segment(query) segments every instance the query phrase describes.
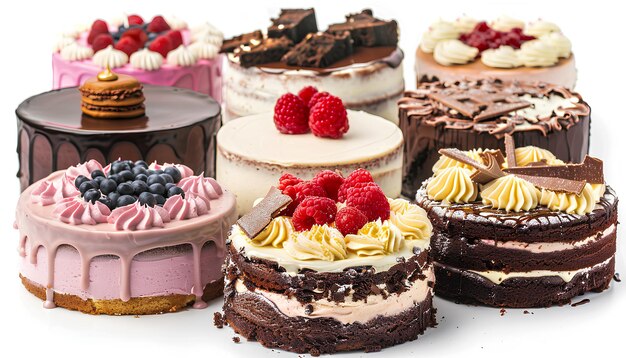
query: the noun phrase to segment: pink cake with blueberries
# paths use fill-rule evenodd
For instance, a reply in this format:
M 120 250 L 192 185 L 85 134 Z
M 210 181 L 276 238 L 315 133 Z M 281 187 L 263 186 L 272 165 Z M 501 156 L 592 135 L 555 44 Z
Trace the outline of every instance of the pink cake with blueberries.
M 148 84 L 186 88 L 209 95 L 221 103 L 222 79 L 222 57 L 219 53 L 223 38 L 221 31 L 207 23 L 190 29 L 185 21 L 174 17 L 166 19 L 162 16 L 156 16 L 148 21 L 137 15 L 129 15 L 121 20 L 113 21 L 95 20 L 88 30 L 65 33 L 56 43 L 52 57 L 53 83 L 54 89 L 81 85 L 86 79 L 94 76 L 106 67 L 114 68 L 117 73 L 133 76 L 143 83 Z
M 21 194 L 16 211 L 16 223 L 20 236 L 20 277 L 27 290 L 44 301 L 44 307 L 51 308 L 57 306 L 92 314 L 151 314 L 178 311 L 192 304 L 194 308 L 205 308 L 207 300 L 220 296 L 223 290 L 222 267 L 225 255 L 225 241 L 230 227 L 237 218 L 235 196 L 221 187 L 214 179 L 194 174 L 190 168 L 179 164 L 148 164 L 143 161 L 116 161 L 104 167 L 97 161 L 91 160 L 63 171 L 57 171 L 30 186 Z

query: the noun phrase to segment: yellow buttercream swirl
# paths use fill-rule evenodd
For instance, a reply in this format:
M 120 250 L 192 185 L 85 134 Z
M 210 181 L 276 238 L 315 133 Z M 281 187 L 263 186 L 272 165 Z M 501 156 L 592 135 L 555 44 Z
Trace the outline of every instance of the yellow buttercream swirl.
M 590 184 L 594 194 L 594 202 L 596 202 L 597 203 L 604 194 L 606 190 L 606 185 L 604 184 Z
M 391 209 L 389 221 L 399 229 L 405 240 L 427 240 L 429 241 L 432 234 L 432 225 L 424 209 L 416 205 L 412 204 L 408 201 L 403 199 L 389 199 Z
M 545 159 L 547 165 L 563 165 L 564 162 L 556 158 L 554 154 L 547 150 L 538 147 L 532 146 L 524 146 L 526 147 L 515 148 L 515 155 L 517 166 L 526 166 L 531 163 L 538 162 Z
M 459 40 L 455 39 L 450 39 L 438 42 L 434 50 L 433 57 L 437 63 L 446 66 L 466 64 L 474 60 L 480 51 L 476 48 L 465 44 Z
M 462 163 L 447 156 L 441 155 L 437 162 L 434 164 L 432 169 L 434 174 L 436 175 L 444 169 L 452 167 L 459 167 L 474 170 L 472 166 Z M 480 147 L 479 149 L 474 149 L 467 151 L 463 151 L 466 155 L 480 163 L 484 164 L 482 159 L 480 155 L 484 150 Z
M 455 39 L 459 38 L 460 32 L 459 30 L 452 22 L 442 21 L 441 20 L 432 24 L 427 32 L 423 34 L 420 45 L 421 50 L 427 53 L 432 53 L 439 42 L 444 40 Z
M 488 205 L 496 209 L 503 209 L 516 212 L 530 210 L 536 207 L 539 201 L 539 192 L 534 185 L 527 181 L 513 175 L 508 175 L 494 180 L 486 184 L 481 191 L 481 195 L 483 200 L 483 204 Z
M 293 234 L 294 228 L 290 218 L 285 216 L 280 216 L 273 219 L 267 227 L 256 236 L 248 240 L 252 245 L 260 247 L 267 246 L 272 246 L 277 248 L 282 247 L 284 242 Z
M 330 261 L 341 260 L 347 258 L 346 242 L 342 234 L 336 229 L 325 224 L 323 225 L 314 225 L 310 230 L 301 232 L 298 234 L 291 235 L 287 241 L 283 242 L 283 246 L 287 253 L 297 260 L 307 261 L 308 260 L 317 260 Z
M 496 49 L 491 49 L 483 51 L 481 55 L 481 59 L 482 63 L 489 67 L 498 68 L 514 68 L 522 66 L 522 62 L 519 57 L 517 50 L 510 46 L 501 46 Z
M 379 219 L 368 223 L 359 230 L 357 234 L 348 234 L 345 239 L 348 251 L 352 252 L 359 256 L 369 256 L 391 254 L 399 251 L 404 245 L 404 241 L 402 231 L 387 220 L 383 222 Z
M 566 58 L 570 57 L 572 45 L 570 40 L 562 34 L 558 32 L 551 32 L 540 37 L 540 41 L 541 40 L 551 45 L 556 51 L 559 58 Z
M 459 167 L 449 167 L 439 172 L 432 180 L 428 182 L 426 189 L 428 196 L 431 200 L 446 201 L 452 203 L 466 203 L 475 200 L 478 194 L 477 185 L 470 178 L 472 171 L 468 169 Z
M 523 43 L 518 53 L 519 58 L 526 67 L 547 67 L 555 65 L 558 61 L 559 57 L 556 49 L 551 44 L 544 40 L 540 39 L 536 39 Z
M 578 195 L 571 193 L 559 192 L 543 189 L 541 190 L 540 203 L 545 206 L 554 211 L 562 211 L 571 214 L 576 214 L 580 215 L 592 212 L 599 197 L 594 190 L 591 184 L 586 184 L 583 189 L 580 195 Z

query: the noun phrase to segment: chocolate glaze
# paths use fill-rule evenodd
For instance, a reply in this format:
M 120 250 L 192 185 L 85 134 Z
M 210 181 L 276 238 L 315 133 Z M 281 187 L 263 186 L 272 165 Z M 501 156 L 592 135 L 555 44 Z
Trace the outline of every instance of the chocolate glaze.
M 124 159 L 153 161 L 185 164 L 197 173 L 203 172 L 208 176 L 215 176 L 215 135 L 221 124 L 221 110 L 219 104 L 206 95 L 180 88 L 144 85 L 144 94 L 146 98 L 146 116 L 134 119 L 97 119 L 82 114 L 80 109 L 81 97 L 76 87 L 50 91 L 34 96 L 21 103 L 17 109 L 18 141 L 17 151 L 20 164 L 18 175 L 22 191 L 31 184 L 55 171 L 92 159 L 102 162 L 110 162 L 120 157 Z

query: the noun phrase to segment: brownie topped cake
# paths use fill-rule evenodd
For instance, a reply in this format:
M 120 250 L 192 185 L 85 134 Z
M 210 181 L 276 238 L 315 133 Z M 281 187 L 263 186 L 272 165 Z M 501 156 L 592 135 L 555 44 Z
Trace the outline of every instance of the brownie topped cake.
M 329 91 L 343 98 L 348 108 L 366 111 L 397 122 L 395 103 L 404 89 L 402 63 L 404 55 L 398 47 L 398 28 L 395 20 L 387 21 L 376 18 L 370 10 L 365 10 L 360 13 L 347 15 L 344 22 L 330 25 L 325 32 L 319 32 L 314 9 L 283 9 L 278 18 L 273 19 L 266 36 L 259 30 L 225 40 L 221 50 L 229 55 L 225 75 L 224 95 L 228 119 L 269 111 L 279 96 L 286 91 L 296 92 L 304 86 L 314 85 L 322 91 Z
M 590 291 L 598 292 L 608 288 L 614 274 L 616 243 L 618 200 L 614 191 L 604 183 L 602 160 L 587 156 L 581 164 L 565 164 L 548 151 L 532 146 L 514 148 L 512 137 L 507 137 L 506 159 L 499 150 L 482 150 L 462 151 L 455 149 L 440 149 L 442 156 L 433 168 L 434 176 L 426 181 L 416 194 L 416 203 L 426 210 L 433 225 L 431 248 L 437 283 L 435 290 L 438 295 L 460 302 L 506 307 L 542 307 L 569 303 L 572 298 Z
M 310 183 L 320 185 L 322 192 L 311 191 L 295 184 L 300 180 L 289 174 L 284 174 L 279 183 L 280 190 L 272 187 L 265 197 L 234 225 L 229 239 L 226 266 L 224 316 L 227 323 L 238 333 L 250 340 L 256 340 L 267 347 L 315 355 L 352 350 L 376 351 L 382 348 L 416 339 L 427 328 L 435 325 L 435 310 L 432 306 L 433 271 L 428 254 L 432 228 L 424 210 L 403 199 L 387 199 L 367 171 L 359 169 L 345 179 L 332 171 L 320 171 Z
M 590 132 L 590 108 L 580 95 L 563 87 L 544 83 L 508 82 L 497 80 L 471 81 L 422 83 L 415 91 L 407 91 L 399 103 L 400 126 L 405 138 L 404 155 L 403 194 L 411 198 L 423 181 L 430 176 L 430 170 L 439 158 L 438 149 L 452 147 L 465 150 L 480 148 L 504 149 L 504 134 L 512 134 L 519 146 L 534 146 L 546 149 L 565 162 L 580 162 L 588 152 Z
M 446 81 L 473 80 L 489 78 L 498 78 L 504 80 L 538 81 L 551 83 L 573 89 L 576 81 L 576 70 L 574 57 L 571 50 L 572 45 L 569 39 L 563 35 L 559 27 L 551 22 L 540 20 L 528 23 L 505 15 L 489 23 L 468 17 L 462 17 L 452 22 L 441 20 L 432 24 L 424 34 L 416 53 L 415 69 L 418 83 L 426 81 Z

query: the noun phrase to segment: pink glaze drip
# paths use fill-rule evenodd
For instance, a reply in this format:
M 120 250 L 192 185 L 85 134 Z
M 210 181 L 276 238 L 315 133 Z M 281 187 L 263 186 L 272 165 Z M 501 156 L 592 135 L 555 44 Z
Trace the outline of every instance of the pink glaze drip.
M 163 206 L 164 209 L 168 211 L 170 219 L 175 220 L 184 220 L 207 214 L 210 208 L 209 202 L 192 193 L 188 193 L 184 199 L 181 195 L 173 196 L 167 199 Z
M 133 231 L 136 230 L 147 230 L 156 227 L 164 227 L 165 223 L 170 222 L 170 217 L 168 212 L 160 206 L 149 207 L 141 204 L 138 201 L 133 204 L 115 208 L 108 218 L 108 222 L 114 225 L 115 229 L 120 231 L 127 230 Z
M 57 203 L 63 199 L 63 193 L 54 183 L 50 181 L 45 180 L 40 182 L 36 189 L 32 192 L 31 197 L 31 202 L 45 206 Z
M 217 199 L 224 193 L 221 187 L 215 179 L 208 177 L 204 177 L 202 173 L 200 176 L 192 176 L 185 178 L 181 179 L 177 185 L 187 193 L 192 193 L 206 201 L 208 206 L 210 201 L 211 200 Z
M 209 305 L 202 299 L 203 289 L 200 274 L 200 258 L 202 246 L 197 245 L 199 244 L 192 243 L 193 256 L 194 270 L 194 284 L 192 290 L 192 292 L 196 297 L 193 307 L 197 309 L 205 308 Z
M 63 198 L 59 203 L 56 204 L 53 214 L 62 222 L 74 225 L 82 225 L 80 224 L 94 225 L 107 222 L 107 217 L 111 214 L 111 210 L 104 204 L 100 202 L 90 203 L 78 197 Z
M 192 169 L 185 165 L 181 164 L 173 164 L 169 163 L 159 164 L 155 162 L 154 162 L 149 165 L 149 169 L 159 170 L 160 169 L 164 169 L 168 167 L 174 167 L 178 169 L 181 174 L 181 178 L 186 178 L 192 176 L 194 174 Z

